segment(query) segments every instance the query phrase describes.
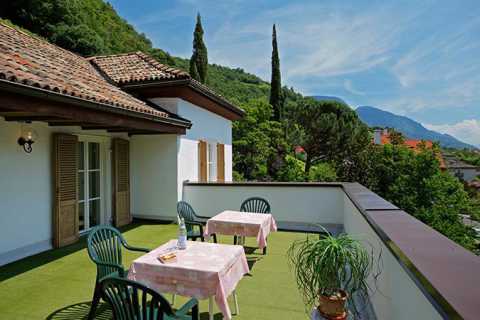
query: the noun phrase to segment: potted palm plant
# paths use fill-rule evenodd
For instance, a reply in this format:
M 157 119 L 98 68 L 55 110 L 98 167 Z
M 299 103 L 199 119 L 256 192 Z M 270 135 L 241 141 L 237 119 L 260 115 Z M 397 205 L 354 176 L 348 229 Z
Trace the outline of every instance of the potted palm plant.
M 319 237 L 308 236 L 304 239 L 296 241 L 291 245 L 288 251 L 288 257 L 294 272 L 298 288 L 302 295 L 305 303 L 309 310 L 316 305 L 319 312 L 324 318 L 335 320 L 345 319 L 347 315 L 346 306 L 347 299 L 357 293 L 364 294 L 368 292 L 367 279 L 372 272 L 373 256 L 360 242 L 345 234 L 334 236 L 327 232 Z

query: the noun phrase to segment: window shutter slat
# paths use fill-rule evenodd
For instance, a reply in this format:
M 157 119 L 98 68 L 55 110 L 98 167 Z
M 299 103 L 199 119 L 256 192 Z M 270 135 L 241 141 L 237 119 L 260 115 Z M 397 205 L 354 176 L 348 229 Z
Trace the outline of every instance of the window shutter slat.
M 199 181 L 202 182 L 206 182 L 207 180 L 207 145 L 206 141 L 199 141 L 198 145 L 199 151 L 198 149 L 199 159 Z
M 217 144 L 217 181 L 220 182 L 224 182 L 225 180 L 225 145 L 223 144 Z
M 54 224 L 53 233 L 53 245 L 57 248 L 73 243 L 79 239 L 78 220 L 78 184 L 77 180 L 78 170 L 78 145 L 78 137 L 73 135 L 61 134 L 55 134 L 53 138 L 53 153 L 54 191 L 54 207 L 53 220 Z
M 130 185 L 129 180 L 130 176 L 129 169 L 129 140 L 115 139 L 112 142 L 112 148 L 113 188 L 113 198 L 112 196 L 113 204 L 112 206 L 113 210 L 113 217 L 115 226 L 120 227 L 128 224 L 132 221 L 130 209 Z

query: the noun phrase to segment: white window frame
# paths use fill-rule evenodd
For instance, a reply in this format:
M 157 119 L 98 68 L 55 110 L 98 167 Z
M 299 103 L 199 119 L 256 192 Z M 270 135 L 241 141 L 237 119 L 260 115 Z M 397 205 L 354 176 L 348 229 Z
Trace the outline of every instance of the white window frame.
M 212 182 L 216 182 L 217 180 L 217 175 L 218 171 L 217 164 L 217 142 L 206 140 L 207 146 L 207 157 L 206 161 L 207 169 L 207 181 Z
M 88 136 L 78 136 L 78 141 L 84 143 L 84 169 L 82 170 L 78 169 L 78 173 L 84 173 L 84 199 L 78 201 L 78 204 L 84 203 L 84 229 L 79 231 L 82 233 L 88 232 L 91 228 L 89 224 L 90 223 L 89 218 L 90 210 L 89 205 L 91 200 L 100 200 L 100 218 L 98 224 L 102 224 L 106 223 L 107 199 L 105 190 L 107 177 L 106 170 L 106 150 L 107 150 L 104 137 Z M 88 143 L 99 143 L 99 148 L 100 164 L 99 169 L 88 169 Z M 100 192 L 98 197 L 89 198 L 89 189 L 88 176 L 90 172 L 100 172 Z

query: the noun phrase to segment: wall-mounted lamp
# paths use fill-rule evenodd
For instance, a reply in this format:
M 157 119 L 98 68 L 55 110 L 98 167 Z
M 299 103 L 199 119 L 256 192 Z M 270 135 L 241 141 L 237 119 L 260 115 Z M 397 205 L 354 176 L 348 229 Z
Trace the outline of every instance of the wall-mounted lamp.
M 27 122 L 23 124 L 22 123 L 21 131 L 21 135 L 18 139 L 18 144 L 21 145 L 26 153 L 31 153 L 32 151 L 32 145 L 35 141 L 37 136 L 36 132 L 33 129 L 31 122 Z

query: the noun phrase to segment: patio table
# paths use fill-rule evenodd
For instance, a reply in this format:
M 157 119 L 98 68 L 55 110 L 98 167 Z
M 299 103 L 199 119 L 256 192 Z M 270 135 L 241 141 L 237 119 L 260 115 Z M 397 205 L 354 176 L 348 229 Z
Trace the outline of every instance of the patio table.
M 129 270 L 128 279 L 141 282 L 162 293 L 171 293 L 201 299 L 209 299 L 209 307 L 210 319 L 213 319 L 212 296 L 225 319 L 231 320 L 231 312 L 226 298 L 233 292 L 236 310 L 238 314 L 238 305 L 236 300 L 235 289 L 238 283 L 242 279 L 243 275 L 249 273 L 249 269 L 243 247 L 231 245 L 188 241 L 186 250 L 176 250 L 177 240 L 170 241 L 150 252 L 134 260 Z M 174 250 L 177 256 L 176 261 L 161 263 L 157 256 Z
M 258 213 L 242 212 L 238 211 L 226 210 L 208 220 L 206 226 L 205 233 L 204 231 L 205 236 L 209 236 L 213 234 L 217 234 L 238 236 L 247 237 L 256 237 L 257 243 L 259 248 L 262 249 L 267 246 L 267 237 L 270 232 L 278 230 L 272 214 Z

